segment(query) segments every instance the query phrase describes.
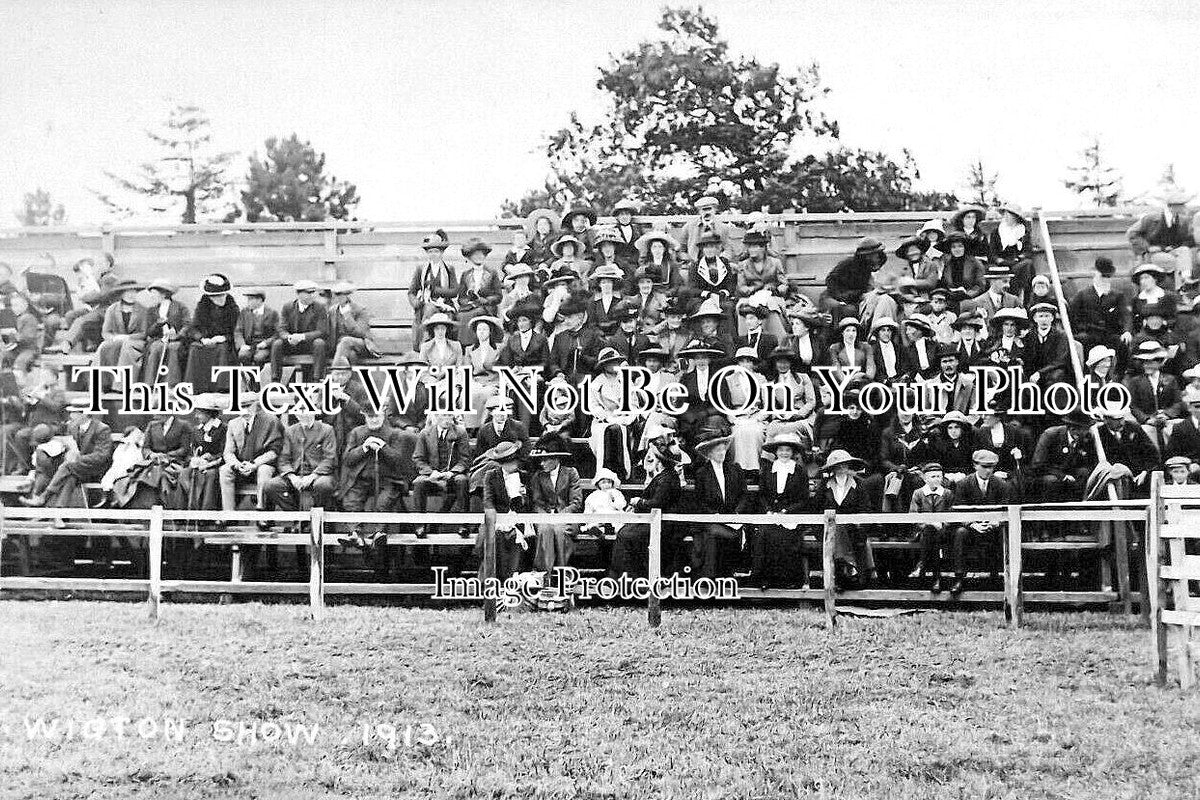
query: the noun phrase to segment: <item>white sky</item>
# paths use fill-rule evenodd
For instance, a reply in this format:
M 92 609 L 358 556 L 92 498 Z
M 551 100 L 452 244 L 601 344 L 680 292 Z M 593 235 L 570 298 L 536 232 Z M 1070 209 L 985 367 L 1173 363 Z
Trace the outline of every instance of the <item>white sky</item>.
M 106 214 L 87 189 L 108 187 L 103 170 L 126 171 L 155 152 L 140 131 L 162 119 L 173 100 L 197 104 L 210 112 L 218 145 L 249 155 L 268 135 L 298 133 L 326 152 L 332 172 L 359 184 L 361 219 L 396 220 L 491 218 L 503 200 L 540 183 L 545 174 L 541 140 L 574 110 L 597 109 L 597 66 L 654 33 L 660 4 L 610 0 L 294 2 L 119 1 L 45 2 L 0 1 L 0 228 L 11 225 L 22 194 L 41 184 L 66 205 L 70 223 L 97 222 Z M 832 94 L 826 102 L 848 145 L 914 152 L 927 188 L 958 189 L 977 154 L 1000 176 L 999 193 L 1027 206 L 1070 207 L 1076 202 L 1059 182 L 1090 134 L 1098 134 L 1131 193 L 1152 189 L 1167 162 L 1174 162 L 1180 183 L 1200 189 L 1200 150 L 1195 145 L 1200 61 L 1193 54 L 1200 3 L 1178 0 L 882 2 L 878 0 L 792 0 L 765 2 L 708 2 L 703 7 L 716 15 L 733 49 L 790 66 L 816 59 Z

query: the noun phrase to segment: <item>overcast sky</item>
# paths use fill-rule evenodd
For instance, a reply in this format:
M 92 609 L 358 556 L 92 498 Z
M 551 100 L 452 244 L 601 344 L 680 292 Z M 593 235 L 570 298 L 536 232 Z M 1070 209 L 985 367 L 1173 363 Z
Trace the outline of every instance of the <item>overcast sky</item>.
M 103 170 L 126 171 L 155 152 L 142 134 L 176 101 L 198 104 L 210 113 L 218 145 L 249 155 L 268 135 L 298 133 L 326 152 L 332 172 L 359 184 L 359 218 L 398 220 L 490 218 L 506 197 L 516 197 L 545 178 L 542 137 L 563 124 L 572 110 L 595 113 L 597 66 L 654 33 L 660 5 L 610 0 L 517 0 L 513 2 L 205 2 L 198 0 L 47 2 L 0 1 L 0 228 L 13 224 L 22 193 L 42 185 L 66 205 L 71 223 L 102 221 L 105 212 L 87 189 L 108 187 Z M 1200 149 L 1195 146 L 1200 61 L 1193 53 L 1200 3 L 1183 0 L 1092 0 L 1088 2 L 805 0 L 758 2 L 706 2 L 734 49 L 789 66 L 816 60 L 832 93 L 825 103 L 851 146 L 913 151 L 927 188 L 958 189 L 976 156 L 1000 174 L 1000 193 L 1025 205 L 1062 208 L 1076 204 L 1060 180 L 1091 134 L 1098 134 L 1132 194 L 1152 188 L 1169 161 L 1182 183 L 1200 189 Z

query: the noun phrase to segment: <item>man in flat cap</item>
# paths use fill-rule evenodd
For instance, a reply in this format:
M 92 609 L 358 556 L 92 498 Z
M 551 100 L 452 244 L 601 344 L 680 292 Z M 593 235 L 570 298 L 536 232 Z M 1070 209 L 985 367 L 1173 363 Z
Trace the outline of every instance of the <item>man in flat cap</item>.
M 334 350 L 334 360 L 344 359 L 354 365 L 363 357 L 378 357 L 379 353 L 372 335 L 370 313 L 350 299 L 357 287 L 345 280 L 334 283 L 332 290 L 332 302 L 328 310 L 329 318 L 330 342 Z
M 240 309 L 238 322 L 234 332 L 235 350 L 240 364 L 250 366 L 263 366 L 271 360 L 271 347 L 278 334 L 279 315 L 277 311 L 266 306 L 265 291 L 256 288 L 244 291 L 245 306 Z
M 316 301 L 317 284 L 311 280 L 303 279 L 294 284 L 296 299 L 285 305 L 281 313 L 278 334 L 271 347 L 272 380 L 281 380 L 282 364 L 284 356 L 303 354 L 313 356 L 313 378 L 318 381 L 325 375 L 329 338 L 329 321 L 326 307 Z

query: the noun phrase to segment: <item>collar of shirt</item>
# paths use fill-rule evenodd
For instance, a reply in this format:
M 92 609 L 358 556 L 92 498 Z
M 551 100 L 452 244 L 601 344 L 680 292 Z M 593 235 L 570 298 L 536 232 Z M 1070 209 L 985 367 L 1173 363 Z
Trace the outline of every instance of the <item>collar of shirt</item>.
M 981 493 L 986 494 L 990 481 L 990 479 L 986 480 L 981 479 L 978 475 L 975 475 L 975 479 L 980 489 Z
M 303 314 L 313 303 L 303 304 L 299 301 L 296 301 L 296 306 L 298 313 Z
M 252 311 L 253 314 L 258 317 L 262 317 L 265 316 L 265 312 L 266 308 L 264 304 L 263 306 L 260 306 Z
M 776 458 L 772 465 L 771 473 L 778 474 L 790 475 L 794 473 L 796 468 L 796 463 L 794 459 L 783 460 Z
M 556 486 L 560 468 L 556 468 L 548 473 L 551 486 Z

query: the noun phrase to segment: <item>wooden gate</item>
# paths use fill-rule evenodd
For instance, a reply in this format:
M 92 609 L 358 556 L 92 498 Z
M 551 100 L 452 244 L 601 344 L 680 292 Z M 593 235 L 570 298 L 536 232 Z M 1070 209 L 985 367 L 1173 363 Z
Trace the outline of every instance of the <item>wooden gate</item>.
M 1148 574 L 1157 575 L 1157 592 L 1150 592 L 1152 628 L 1157 658 L 1156 681 L 1165 686 L 1168 676 L 1169 655 L 1172 648 L 1181 687 L 1187 689 L 1195 684 L 1197 660 L 1200 656 L 1200 642 L 1193 633 L 1200 624 L 1200 498 L 1200 485 L 1163 485 L 1161 473 L 1155 473 L 1152 486 L 1151 527 L 1147 548 Z

